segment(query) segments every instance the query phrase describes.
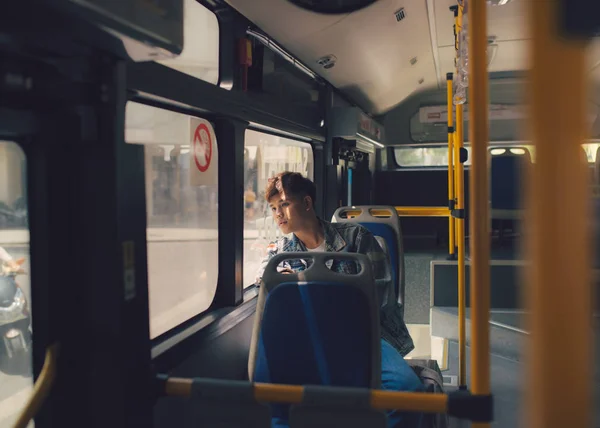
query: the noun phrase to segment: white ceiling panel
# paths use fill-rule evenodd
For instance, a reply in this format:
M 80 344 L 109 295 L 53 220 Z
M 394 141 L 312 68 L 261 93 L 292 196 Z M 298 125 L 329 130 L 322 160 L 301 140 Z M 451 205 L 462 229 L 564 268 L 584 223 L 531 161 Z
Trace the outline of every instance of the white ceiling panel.
M 488 35 L 497 37 L 497 39 L 503 41 L 524 39 L 528 37 L 526 31 L 527 27 L 526 23 L 527 3 L 525 0 L 514 0 L 507 4 L 502 6 L 488 7 Z M 442 47 L 454 45 L 454 37 L 453 32 L 454 18 L 453 13 L 449 11 L 450 6 L 457 4 L 456 0 L 434 0 L 436 21 L 438 37 L 438 46 Z
M 320 56 L 332 54 L 338 58 L 336 66 L 328 70 L 320 69 L 320 73 L 338 88 L 348 88 L 354 97 L 359 93 L 361 99 L 367 98 L 376 113 L 380 112 L 394 105 L 420 86 L 436 84 L 435 71 L 428 26 L 423 26 L 422 22 L 427 22 L 427 13 L 424 2 L 413 1 L 410 6 L 405 7 L 406 18 L 398 24 L 393 13 L 407 2 L 400 0 L 382 0 L 359 14 L 353 14 L 341 22 L 301 40 L 303 48 L 299 58 L 312 66 Z M 412 58 L 416 58 L 416 64 L 411 64 Z M 421 78 L 423 83 L 419 84 Z
M 345 91 L 373 113 L 381 113 L 401 101 L 414 90 L 437 84 L 428 20 L 426 0 L 381 0 L 369 7 L 349 15 L 335 17 L 310 13 L 300 9 L 283 0 L 228 0 L 231 4 L 305 63 L 337 87 Z M 336 67 L 328 70 L 321 68 L 317 63 L 318 58 L 331 54 L 337 57 Z M 401 8 L 405 9 L 406 18 L 400 22 L 396 21 L 395 12 Z M 411 65 L 411 59 L 416 57 L 416 63 Z
M 519 71 L 526 70 L 528 66 L 528 59 L 527 57 L 528 41 L 508 41 L 506 42 L 498 42 L 495 56 L 488 68 L 488 72 L 513 71 Z M 454 64 L 455 50 L 453 46 L 447 47 L 439 48 L 439 53 L 442 73 L 454 72 L 455 68 Z
M 433 0 L 432 2 L 434 9 L 435 22 L 437 33 L 437 46 L 449 46 L 454 45 L 454 33 L 453 35 L 454 18 L 453 13 L 449 10 L 450 6 L 458 4 L 456 0 Z
M 294 41 L 298 39 L 314 33 L 345 19 L 348 15 L 329 15 L 312 13 L 296 6 L 285 0 L 225 0 L 232 6 L 261 29 L 277 40 L 281 44 L 290 48 Z
M 457 0 L 381 0 L 364 9 L 349 15 L 320 15 L 300 9 L 286 0 L 226 0 L 234 7 L 307 65 L 355 100 L 366 110 L 376 114 L 383 113 L 416 91 L 433 87 L 444 83 L 445 73 L 454 70 L 453 14 L 448 10 Z M 528 65 L 528 53 L 526 12 L 529 0 L 512 0 L 509 4 L 488 8 L 488 35 L 495 36 L 498 49 L 495 57 L 489 68 L 490 72 L 525 70 Z M 328 70 L 321 68 L 316 61 L 321 57 L 330 54 L 337 56 L 336 66 Z M 600 42 L 590 48 L 590 65 L 595 63 L 594 58 L 600 59 Z M 397 23 L 394 13 L 404 7 L 406 18 Z M 593 73 L 600 81 L 600 66 Z M 417 59 L 416 64 L 411 64 L 412 57 Z

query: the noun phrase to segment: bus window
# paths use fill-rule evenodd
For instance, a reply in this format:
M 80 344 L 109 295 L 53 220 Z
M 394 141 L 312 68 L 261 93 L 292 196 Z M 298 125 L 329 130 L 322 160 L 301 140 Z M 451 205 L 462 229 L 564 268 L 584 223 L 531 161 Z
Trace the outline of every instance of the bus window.
M 28 215 L 26 196 L 26 158 L 20 147 L 14 142 L 0 141 L 0 297 L 0 356 L 0 426 L 12 426 L 32 393 L 33 381 L 32 377 L 31 328 L 30 269 Z
M 207 181 L 197 181 L 196 158 L 192 150 L 194 134 L 192 127 L 197 128 L 198 118 L 136 103 L 128 102 L 126 113 L 126 143 L 145 145 L 145 162 L 150 322 L 151 338 L 154 338 L 207 309 L 213 300 L 216 291 L 218 271 L 218 215 L 217 211 L 218 177 L 216 154 L 216 145 L 212 146 L 211 175 Z
M 159 63 L 210 83 L 217 84 L 219 76 L 219 27 L 217 18 L 212 12 L 195 0 L 184 0 L 184 49 L 180 55 L 172 59 L 159 61 Z
M 245 288 L 255 283 L 255 275 L 262 259 L 265 255 L 268 244 L 280 235 L 277 226 L 272 221 L 265 199 L 265 191 L 268 179 L 279 172 L 287 171 L 298 172 L 312 180 L 314 176 L 313 167 L 313 153 L 311 145 L 307 143 L 263 133 L 252 130 L 246 130 L 245 138 L 244 179 L 245 183 L 244 196 L 244 270 L 243 275 Z
M 597 150 L 600 145 L 600 143 L 592 143 L 587 143 L 581 144 L 586 154 L 589 163 L 594 163 L 596 159 Z M 531 157 L 533 163 L 535 163 L 535 155 L 536 153 L 534 145 L 526 145 L 522 146 L 529 150 Z
M 448 167 L 448 150 L 447 146 L 435 146 L 433 147 L 398 147 L 394 148 L 394 154 L 397 165 L 401 167 Z M 469 154 L 469 157 L 465 165 L 470 165 L 471 161 L 470 156 L 471 147 L 466 147 Z

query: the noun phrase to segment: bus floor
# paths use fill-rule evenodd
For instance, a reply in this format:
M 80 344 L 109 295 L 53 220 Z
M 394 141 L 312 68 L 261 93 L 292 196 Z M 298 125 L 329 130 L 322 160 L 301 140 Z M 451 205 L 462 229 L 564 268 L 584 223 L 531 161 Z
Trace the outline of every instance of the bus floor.
M 491 426 L 496 427 L 509 427 L 526 426 L 523 422 L 526 382 L 527 375 L 524 361 L 519 361 L 499 355 L 491 353 L 490 364 L 492 393 L 494 397 L 494 420 Z M 592 427 L 600 427 L 600 365 L 590 366 L 590 376 L 594 386 L 594 394 L 592 403 L 593 415 Z M 458 375 L 458 342 L 449 340 L 448 353 L 448 370 L 442 372 L 446 379 L 452 376 L 455 380 Z M 595 341 L 595 362 L 600 351 L 600 317 L 595 317 L 595 327 L 593 340 Z M 471 364 L 470 349 L 467 345 L 467 385 L 470 386 L 470 370 Z M 466 422 L 451 418 L 450 427 L 454 428 L 470 426 Z M 446 392 L 456 390 L 456 386 L 446 386 Z M 569 391 L 556 391 L 560 394 L 569 394 Z M 557 370 L 556 376 L 562 376 Z M 578 364 L 574 360 L 572 364 Z

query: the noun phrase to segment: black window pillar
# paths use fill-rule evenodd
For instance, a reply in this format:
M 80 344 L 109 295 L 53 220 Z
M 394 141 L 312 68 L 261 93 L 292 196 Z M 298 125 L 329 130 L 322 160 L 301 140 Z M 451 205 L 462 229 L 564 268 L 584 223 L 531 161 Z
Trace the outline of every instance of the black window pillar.
M 56 342 L 60 345 L 56 382 L 38 421 L 43 426 L 69 426 L 84 423 L 91 427 L 143 427 L 152 425 L 153 391 L 152 387 L 146 253 L 146 220 L 143 146 L 124 144 L 125 95 L 125 68 L 122 62 L 98 55 L 89 68 L 91 83 L 97 94 L 84 105 L 58 105 L 50 114 L 43 113 L 45 123 L 40 134 L 33 136 L 27 151 L 30 162 L 28 172 L 31 229 L 33 325 L 36 368 L 40 363 L 45 345 Z M 74 85 L 69 90 L 79 89 Z
M 218 176 L 219 180 L 218 189 L 219 249 L 218 285 L 212 307 L 235 306 L 243 300 L 243 284 L 249 280 L 243 278 L 244 211 L 243 206 L 244 178 L 244 137 L 247 123 L 238 120 L 226 118 L 219 118 L 214 121 L 218 147 Z

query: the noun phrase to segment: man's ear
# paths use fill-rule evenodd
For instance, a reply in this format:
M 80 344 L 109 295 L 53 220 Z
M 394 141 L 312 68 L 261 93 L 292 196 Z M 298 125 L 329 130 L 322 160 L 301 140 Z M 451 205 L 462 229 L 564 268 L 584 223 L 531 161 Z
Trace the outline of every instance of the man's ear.
M 307 212 L 308 211 L 313 207 L 313 202 L 311 197 L 309 196 L 305 196 L 304 199 L 304 206 Z

